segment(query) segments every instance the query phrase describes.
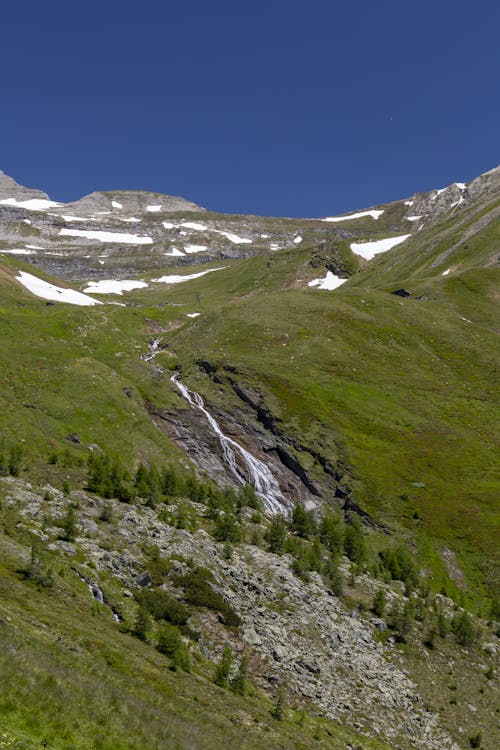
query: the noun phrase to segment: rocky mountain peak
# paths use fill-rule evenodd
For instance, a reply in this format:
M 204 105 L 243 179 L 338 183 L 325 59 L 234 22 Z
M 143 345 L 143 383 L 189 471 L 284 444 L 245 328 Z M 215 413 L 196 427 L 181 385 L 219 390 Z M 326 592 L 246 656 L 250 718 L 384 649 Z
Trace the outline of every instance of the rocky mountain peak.
M 20 184 L 15 180 L 0 170 L 0 198 L 15 198 L 20 200 L 37 199 L 48 199 L 47 194 L 40 190 L 26 187 Z

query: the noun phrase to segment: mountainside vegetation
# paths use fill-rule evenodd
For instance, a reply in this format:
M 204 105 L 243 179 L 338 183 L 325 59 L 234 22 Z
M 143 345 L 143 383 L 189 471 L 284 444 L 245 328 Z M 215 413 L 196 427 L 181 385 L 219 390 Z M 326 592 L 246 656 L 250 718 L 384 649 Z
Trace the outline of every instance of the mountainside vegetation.
M 445 195 L 416 194 L 411 211 L 425 216 L 405 242 L 369 261 L 351 252 L 351 244 L 403 233 L 407 204 L 390 204 L 377 220 L 367 216 L 340 224 L 215 215 L 173 198 L 169 222 L 203 221 L 211 249 L 181 259 L 129 245 L 110 267 L 100 245 L 75 245 L 58 278 L 52 256 L 0 254 L 0 469 L 1 665 L 0 747 L 107 748 L 211 748 L 224 741 L 233 747 L 432 748 L 497 747 L 496 661 L 500 613 L 498 549 L 498 243 L 500 239 L 500 179 L 495 171 Z M 202 399 L 224 433 L 270 467 L 286 500 L 282 515 L 267 516 L 261 494 L 227 467 L 224 451 L 202 413 L 183 399 L 171 378 L 174 373 Z M 62 288 L 78 288 L 74 279 L 141 277 L 145 285 L 120 295 L 96 294 L 104 304 L 84 308 L 34 296 L 15 279 L 23 270 Z M 127 195 L 108 193 L 72 205 L 75 216 Z M 241 235 L 265 238 L 273 233 L 289 239 L 277 250 L 241 242 Z M 349 279 L 332 292 L 307 285 L 327 272 Z M 21 232 L 26 211 L 0 206 L 8 215 L 3 232 Z M 162 274 L 194 274 L 213 271 L 182 282 L 152 282 Z M 230 253 L 216 245 L 216 232 L 240 238 Z M 295 646 L 292 635 L 310 639 L 312 657 Z M 150 198 L 133 194 L 134 210 L 142 210 Z M 400 679 L 401 703 L 393 694 Z

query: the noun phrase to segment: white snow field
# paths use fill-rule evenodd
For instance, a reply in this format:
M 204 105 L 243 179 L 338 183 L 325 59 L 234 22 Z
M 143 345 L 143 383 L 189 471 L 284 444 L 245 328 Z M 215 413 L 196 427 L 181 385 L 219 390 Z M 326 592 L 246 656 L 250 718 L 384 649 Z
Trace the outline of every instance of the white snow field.
M 330 271 L 328 271 L 325 277 L 321 279 L 315 279 L 307 283 L 309 287 L 317 287 L 323 290 L 333 290 L 337 288 L 349 279 L 345 278 L 341 278 L 337 276 Z
M 80 292 L 67 288 L 61 288 L 54 285 L 28 273 L 21 271 L 15 278 L 33 294 L 47 300 L 53 300 L 81 306 L 91 306 L 103 303 Z
M 395 237 L 387 238 L 375 241 L 359 243 L 351 243 L 350 248 L 356 254 L 368 260 L 372 259 L 376 255 L 385 252 L 402 243 L 412 235 L 408 234 Z
M 192 274 L 180 275 L 176 274 L 172 275 L 167 275 L 156 279 L 152 279 L 153 282 L 160 283 L 166 283 L 170 284 L 183 282 L 198 278 L 215 271 L 222 270 L 227 267 L 219 267 L 217 268 L 209 269 L 204 271 Z
M 121 295 L 124 291 L 129 291 L 141 288 L 147 288 L 148 284 L 141 280 L 100 280 L 95 282 L 93 281 L 88 282 L 87 287 L 82 291 L 86 292 L 102 294 L 117 294 Z
M 186 253 L 190 254 L 195 253 L 202 252 L 208 249 L 208 246 L 193 244 L 189 244 L 184 246 L 184 249 Z
M 84 237 L 88 239 L 94 239 L 103 242 L 131 244 L 153 244 L 152 238 L 148 236 L 143 236 L 132 234 L 117 232 L 113 232 L 70 229 L 61 229 L 58 235 L 65 236 Z
M 146 207 L 146 211 L 154 213 L 160 212 L 162 208 L 162 206 L 160 205 L 149 205 Z
M 184 227 L 197 231 L 207 231 L 208 227 L 205 225 L 200 223 L 194 222 L 183 222 L 180 226 Z M 164 227 L 165 226 L 167 222 L 163 222 Z
M 43 211 L 52 207 L 58 207 L 64 204 L 45 199 L 31 199 L 23 201 L 19 201 L 14 198 L 8 198 L 6 199 L 0 200 L 0 204 L 5 205 L 10 205 L 35 211 Z
M 112 200 L 111 204 L 113 208 L 121 209 L 123 208 L 122 204 L 118 201 L 114 200 Z
M 5 250 L 1 249 L 0 253 L 4 254 L 19 255 L 36 255 L 36 252 L 32 249 L 20 248 L 14 249 Z
M 366 211 L 359 212 L 348 215 L 328 217 L 322 219 L 322 221 L 329 222 L 339 222 L 344 221 L 351 220 L 364 217 L 369 216 L 376 220 L 384 213 L 384 210 L 368 210 Z

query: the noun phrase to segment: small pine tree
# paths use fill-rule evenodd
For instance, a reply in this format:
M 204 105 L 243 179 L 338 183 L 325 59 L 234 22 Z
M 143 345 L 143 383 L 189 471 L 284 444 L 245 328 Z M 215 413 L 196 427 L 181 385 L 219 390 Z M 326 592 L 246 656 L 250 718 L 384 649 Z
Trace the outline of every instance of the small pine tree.
M 366 545 L 363 531 L 360 523 L 356 516 L 354 517 L 349 525 L 346 526 L 344 541 L 344 552 L 351 561 L 361 564 L 366 560 Z
M 64 533 L 62 538 L 66 541 L 70 542 L 75 540 L 77 529 L 77 524 L 76 513 L 74 508 L 71 504 L 68 508 L 65 518 L 63 519 L 62 526 Z
M 459 644 L 465 647 L 469 647 L 473 645 L 477 639 L 477 631 L 470 615 L 465 611 L 460 614 L 457 613 L 454 617 L 451 624 L 452 629 L 455 634 Z
M 18 477 L 21 471 L 22 466 L 22 462 L 24 455 L 24 447 L 21 443 L 17 443 L 10 448 L 9 455 L 8 466 L 9 472 L 11 476 Z
M 227 687 L 229 676 L 233 662 L 233 653 L 230 647 L 226 646 L 223 650 L 220 660 L 216 667 L 214 675 L 214 683 L 220 687 Z
M 138 609 L 135 623 L 133 633 L 137 638 L 145 642 L 147 641 L 148 634 L 150 627 L 150 617 L 148 612 L 145 607 L 141 605 Z
M 276 720 L 281 721 L 284 719 L 286 710 L 286 683 L 282 682 L 279 686 L 277 695 L 276 702 L 271 712 L 271 714 Z
M 242 696 L 246 694 L 247 688 L 247 679 L 249 660 L 247 654 L 244 654 L 241 659 L 238 669 L 233 679 L 231 680 L 230 685 L 231 690 L 236 694 Z
M 385 611 L 386 601 L 386 597 L 384 589 L 378 589 L 374 596 L 372 607 L 372 611 L 379 617 L 383 617 Z
M 265 535 L 266 540 L 268 544 L 268 548 L 270 552 L 281 554 L 284 551 L 287 533 L 287 528 L 286 523 L 282 516 L 278 514 L 272 517 L 268 530 Z
M 53 577 L 52 570 L 43 563 L 39 541 L 37 538 L 33 538 L 31 548 L 30 561 L 24 572 L 25 577 L 35 583 L 40 587 L 49 588 L 53 586 Z
M 111 522 L 113 518 L 113 512 L 111 504 L 109 502 L 105 502 L 102 507 L 99 517 L 100 520 L 106 522 Z
M 335 557 L 339 557 L 342 555 L 344 544 L 345 526 L 342 516 L 332 513 L 326 513 L 321 521 L 319 532 L 321 541 Z
M 344 580 L 339 565 L 338 559 L 336 555 L 332 554 L 325 566 L 324 573 L 327 582 L 334 594 L 338 597 L 342 595 L 344 587 Z

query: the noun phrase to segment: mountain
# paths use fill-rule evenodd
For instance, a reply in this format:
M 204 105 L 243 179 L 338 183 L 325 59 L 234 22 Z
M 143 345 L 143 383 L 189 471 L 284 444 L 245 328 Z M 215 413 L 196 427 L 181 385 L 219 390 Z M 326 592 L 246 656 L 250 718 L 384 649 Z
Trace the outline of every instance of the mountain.
M 339 216 L 297 219 L 218 214 L 177 197 L 134 191 L 106 191 L 63 205 L 0 176 L 0 359 L 3 444 L 0 453 L 0 530 L 2 671 L 8 686 L 0 720 L 12 739 L 58 747 L 211 747 L 224 739 L 239 747 L 495 748 L 499 740 L 495 719 L 498 619 L 498 515 L 497 388 L 500 167 L 474 180 Z M 244 695 L 213 684 L 212 672 L 226 645 L 235 655 L 231 678 L 247 653 L 249 686 Z M 287 692 L 283 717 L 273 718 L 268 709 Z M 183 670 L 186 649 L 190 651 L 191 674 Z M 169 733 L 162 730 L 162 711 L 168 712 Z M 68 713 L 59 716 L 63 693 Z M 18 654 L 14 671 L 7 654 Z

